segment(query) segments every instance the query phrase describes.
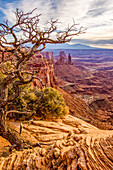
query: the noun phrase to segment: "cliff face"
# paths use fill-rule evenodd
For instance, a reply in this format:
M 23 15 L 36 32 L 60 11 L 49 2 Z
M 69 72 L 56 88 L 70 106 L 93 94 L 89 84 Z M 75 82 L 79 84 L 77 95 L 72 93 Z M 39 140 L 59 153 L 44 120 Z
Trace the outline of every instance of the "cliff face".
M 45 51 L 40 53 L 44 56 L 42 57 L 46 58 L 47 60 L 51 60 L 54 64 L 55 59 L 54 58 L 53 52 L 49 52 Z
M 69 106 L 71 114 L 82 118 L 84 120 L 86 120 L 97 127 L 103 129 L 113 129 L 113 119 L 112 121 L 113 115 L 113 91 L 112 93 L 113 87 L 113 80 L 112 82 L 113 76 L 113 72 L 111 71 L 107 72 L 99 71 L 93 69 L 91 70 L 92 67 L 96 68 L 97 67 L 98 69 L 98 65 L 96 66 L 97 65 L 92 66 L 92 64 L 86 66 L 84 63 L 76 62 L 76 65 L 71 65 L 63 64 L 65 65 L 58 64 L 54 65 L 54 68 L 55 74 L 60 80 L 61 84 L 57 85 L 62 88 L 62 92 L 64 96 L 67 105 Z M 66 90 L 67 94 L 65 92 Z
M 52 66 L 54 65 L 53 64 L 50 60 L 46 60 L 40 56 L 35 56 L 33 57 L 32 57 L 28 64 L 27 69 L 31 70 L 32 71 L 34 70 L 36 72 L 36 76 L 42 81 L 43 85 L 41 83 L 38 79 L 35 79 L 33 83 L 34 86 L 41 88 L 45 86 L 57 88 L 63 95 L 66 103 L 69 108 L 70 112 L 70 114 L 81 118 L 82 119 L 87 121 L 99 128 L 104 129 L 113 129 L 113 125 L 112 116 L 113 110 L 112 103 L 111 103 L 107 100 L 103 98 L 101 99 L 100 97 L 96 99 L 96 97 L 91 94 L 90 93 L 89 99 L 86 95 L 84 99 L 76 95 L 75 96 L 75 91 L 79 94 L 84 93 L 83 89 L 79 87 L 79 86 L 76 81 L 81 80 L 83 79 L 87 76 L 91 76 L 89 71 L 87 74 L 87 69 L 78 68 L 73 65 L 66 64 L 62 65 L 61 64 Z M 59 88 L 58 86 L 62 87 L 64 89 Z M 56 74 L 58 78 L 55 77 Z M 103 107 L 98 107 L 101 105 Z M 55 74 L 54 76 L 54 72 L 55 70 Z
M 29 61 L 27 65 L 27 70 L 32 71 L 34 71 L 36 74 L 37 79 L 34 80 L 33 85 L 38 87 L 41 88 L 42 88 L 42 83 L 43 85 L 44 86 L 53 87 L 54 83 L 55 85 L 55 80 L 54 71 L 53 64 L 51 60 L 43 59 L 45 58 L 41 55 L 39 54 L 34 56 L 29 60 Z M 42 81 L 39 81 L 40 80 Z
M 37 75 L 36 73 L 37 77 L 38 77 L 43 81 L 41 82 L 45 85 L 43 86 L 52 87 L 53 87 L 54 83 L 55 85 L 55 80 L 54 73 L 53 64 L 50 62 L 46 62 L 42 64 L 41 65 L 39 71 L 37 71 Z M 41 87 L 41 85 L 39 81 L 40 80 L 35 79 L 37 80 L 34 80 L 34 85 L 40 87 Z
M 42 148 L 37 147 L 33 149 L 24 150 L 19 152 L 15 151 L 6 158 L 2 157 L 0 159 L 0 170 L 13 170 L 11 169 L 17 170 L 21 169 L 28 170 L 36 169 L 51 170 L 49 169 L 68 170 L 66 169 L 73 170 L 77 169 L 86 170 L 94 170 L 98 169 L 107 170 L 111 170 L 113 167 L 113 131 L 104 130 L 100 130 L 97 128 L 79 119 L 69 115 L 62 119 L 57 121 L 33 121 L 31 125 L 27 126 L 27 124 L 23 123 L 23 130 L 21 135 L 27 140 L 33 143 L 40 142 L 42 146 Z M 19 132 L 19 123 L 11 122 L 9 123 Z

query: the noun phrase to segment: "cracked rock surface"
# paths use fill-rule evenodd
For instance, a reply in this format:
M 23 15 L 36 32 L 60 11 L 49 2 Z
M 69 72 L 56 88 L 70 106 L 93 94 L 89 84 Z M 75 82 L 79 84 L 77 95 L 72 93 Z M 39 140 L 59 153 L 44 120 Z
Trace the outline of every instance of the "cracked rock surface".
M 68 115 L 63 119 L 55 121 L 33 121 L 31 125 L 28 126 L 24 123 L 22 134 L 23 138 L 25 138 L 31 142 L 34 143 L 38 142 L 41 143 L 42 148 L 37 147 L 32 149 L 17 151 L 14 150 L 13 153 L 6 157 L 0 157 L 0 170 L 32 170 L 38 169 L 47 170 L 51 169 L 66 170 L 71 170 L 80 169 L 85 170 L 90 169 L 97 170 L 95 169 L 104 170 L 109 170 L 113 169 L 113 130 L 101 130 L 78 118 Z M 18 131 L 19 131 L 19 123 L 15 122 L 10 122 L 10 125 Z M 0 147 L 4 145 L 0 143 Z

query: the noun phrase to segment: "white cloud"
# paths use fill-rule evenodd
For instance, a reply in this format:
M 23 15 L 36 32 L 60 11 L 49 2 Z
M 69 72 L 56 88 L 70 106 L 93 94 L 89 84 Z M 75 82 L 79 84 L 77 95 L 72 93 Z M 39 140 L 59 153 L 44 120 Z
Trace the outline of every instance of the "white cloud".
M 62 23 L 61 26 L 62 29 L 68 25 L 68 23 L 72 24 L 73 19 L 74 19 L 76 23 L 81 25 L 86 28 L 87 28 L 86 34 L 83 34 L 79 36 L 79 38 L 84 39 L 82 38 L 89 39 L 108 39 L 113 37 L 113 1 L 111 0 L 29 0 L 31 1 L 25 0 L 21 0 L 19 1 L 15 1 L 12 3 L 7 3 L 4 9 L 2 9 L 8 20 L 13 23 L 14 19 L 14 14 L 11 12 L 13 11 L 17 8 L 21 9 L 26 12 L 27 12 L 35 8 L 37 8 L 37 13 L 42 15 L 41 17 L 43 22 L 45 22 L 51 18 L 57 19 Z M 76 38 L 78 38 L 77 37 L 73 37 Z

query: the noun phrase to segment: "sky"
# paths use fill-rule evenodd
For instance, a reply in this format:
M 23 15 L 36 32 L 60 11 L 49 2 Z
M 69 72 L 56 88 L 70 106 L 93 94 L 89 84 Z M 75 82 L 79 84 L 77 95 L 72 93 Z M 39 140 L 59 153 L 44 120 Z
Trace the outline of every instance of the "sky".
M 42 22 L 45 24 L 50 18 L 57 19 L 61 24 L 62 25 L 58 27 L 60 28 L 61 26 L 61 29 L 65 28 L 69 25 L 67 24 L 72 24 L 74 20 L 77 25 L 78 28 L 82 26 L 85 30 L 85 33 L 78 36 L 74 36 L 70 43 L 71 44 L 76 44 L 81 43 L 79 44 L 89 45 L 93 47 L 108 48 L 109 48 L 113 49 L 113 0 L 29 0 L 31 1 L 25 0 L 0 0 L 0 22 L 7 20 L 13 24 L 14 22 L 15 17 L 13 12 L 17 8 L 26 12 L 28 12 L 33 9 L 37 7 L 36 13 L 38 14 L 42 14 L 41 16 Z

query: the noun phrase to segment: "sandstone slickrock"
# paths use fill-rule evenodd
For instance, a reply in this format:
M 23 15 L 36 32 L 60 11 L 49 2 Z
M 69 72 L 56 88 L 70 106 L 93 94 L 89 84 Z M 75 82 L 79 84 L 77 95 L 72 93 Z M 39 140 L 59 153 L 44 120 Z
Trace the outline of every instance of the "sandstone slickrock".
M 113 130 L 101 130 L 88 123 L 87 123 L 80 119 L 69 115 L 59 121 L 37 121 L 33 121 L 31 125 L 29 125 L 29 129 L 25 128 L 21 134 L 24 138 L 24 134 L 26 133 L 25 139 L 26 138 L 33 143 L 36 141 L 42 144 L 42 148 L 37 147 L 33 149 L 18 151 L 13 150 L 13 153 L 6 157 L 0 157 L 0 170 L 31 170 L 35 169 L 50 170 L 78 170 L 78 169 L 85 170 L 97 170 L 95 169 L 104 170 L 109 170 L 113 169 Z M 15 122 L 10 122 L 13 127 L 19 130 L 19 124 L 17 122 L 15 127 Z M 57 137 L 53 139 L 52 133 Z M 75 129 L 79 131 L 79 133 L 75 133 Z M 24 127 L 28 125 L 23 123 Z M 63 137 L 61 140 L 60 133 Z M 33 142 L 32 136 L 35 140 Z M 49 143 L 51 145 L 45 145 Z M 30 132 L 28 134 L 25 132 Z M 37 135 L 37 131 L 38 133 L 38 138 Z M 31 138 L 30 136 L 29 134 L 31 134 Z M 65 130 L 68 129 L 68 131 Z

